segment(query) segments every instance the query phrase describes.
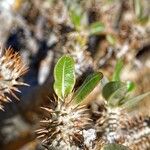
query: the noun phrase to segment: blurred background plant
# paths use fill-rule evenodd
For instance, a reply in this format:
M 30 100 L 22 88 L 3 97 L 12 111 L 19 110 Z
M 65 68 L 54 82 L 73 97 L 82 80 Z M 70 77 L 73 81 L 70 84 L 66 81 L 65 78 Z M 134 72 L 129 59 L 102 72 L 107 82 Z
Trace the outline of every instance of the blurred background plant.
M 2 55 L 0 59 L 0 109 L 4 110 L 3 107 L 3 103 L 11 101 L 9 94 L 10 95 L 11 95 L 17 99 L 19 100 L 15 93 L 16 92 L 20 92 L 18 88 L 15 86 L 28 85 L 22 82 L 17 80 L 21 77 L 21 76 L 27 72 L 27 68 L 23 63 L 21 60 L 21 58 L 17 52 L 13 52 L 13 50 L 9 48 L 3 52 L 1 48 L 1 55 Z
M 82 84 L 85 77 L 95 71 L 100 70 L 106 76 L 102 82 L 106 83 L 111 79 L 115 69 L 116 60 L 122 58 L 124 62 L 120 77 L 122 81 L 129 83 L 129 81 L 134 81 L 135 85 L 135 91 L 130 94 L 137 95 L 150 91 L 149 82 L 150 84 L 150 58 L 149 60 L 150 52 L 150 24 L 149 15 L 150 9 L 149 0 L 70 0 L 0 0 L 0 45 L 7 48 L 11 46 L 15 51 L 20 53 L 22 62 L 25 62 L 30 69 L 26 75 L 22 79 L 24 82 L 30 85 L 30 87 L 18 87 L 22 94 L 16 94 L 21 100 L 19 103 L 15 101 L 5 106 L 5 113 L 0 111 L 0 148 L 6 150 L 29 150 L 42 149 L 39 141 L 35 139 L 34 129 L 37 128 L 37 123 L 43 114 L 39 106 L 45 106 L 49 103 L 47 97 L 53 100 L 53 85 L 54 79 L 52 74 L 55 64 L 60 56 L 67 54 L 73 56 L 75 63 L 75 71 L 77 78 L 75 89 L 76 89 Z M 100 92 L 101 87 L 97 86 L 94 90 L 84 101 L 84 102 L 90 109 L 93 120 L 98 118 L 101 116 L 100 112 L 104 109 L 103 104 L 105 101 Z M 137 105 L 130 111 L 130 115 L 134 115 L 140 112 L 145 116 L 150 115 L 149 102 L 149 95 Z M 115 74 L 113 78 L 117 78 Z

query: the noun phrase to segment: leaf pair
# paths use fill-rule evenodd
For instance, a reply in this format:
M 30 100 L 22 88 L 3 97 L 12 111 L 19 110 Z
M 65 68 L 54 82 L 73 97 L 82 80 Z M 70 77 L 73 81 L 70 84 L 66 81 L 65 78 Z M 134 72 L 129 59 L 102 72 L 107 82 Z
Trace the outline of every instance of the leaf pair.
M 110 107 L 117 107 L 128 108 L 132 107 L 142 100 L 142 99 L 150 94 L 150 92 L 131 98 L 127 98 L 127 93 L 131 91 L 134 87 L 134 83 L 130 82 L 125 83 L 120 81 L 110 81 L 105 84 L 102 90 L 102 94 L 105 99 Z M 54 70 L 54 80 L 55 78 L 54 88 L 55 92 L 60 99 L 63 100 L 71 93 L 74 87 L 76 79 L 75 78 L 75 63 L 72 57 L 66 55 L 66 56 L 61 57 L 57 63 Z M 74 92 L 73 98 L 76 103 L 79 103 L 83 101 L 97 85 L 101 80 L 103 77 L 102 73 L 98 72 L 87 77 L 83 83 L 75 93 Z M 119 76 L 121 68 L 119 64 L 116 68 L 116 74 L 113 79 L 116 80 L 120 80 L 120 74 Z
M 75 63 L 72 57 L 66 55 L 62 57 L 61 57 L 57 63 L 54 70 L 54 80 L 55 78 L 54 88 L 55 92 L 60 99 L 62 100 L 66 98 L 72 91 L 74 87 L 75 83 Z M 85 97 L 89 95 L 91 91 L 95 88 L 98 83 L 99 83 L 103 76 L 102 73 L 93 73 L 93 74 L 86 78 L 84 82 L 81 86 L 77 91 L 75 91 L 73 98 L 77 104 L 78 103 L 79 103 L 85 99 Z
M 103 87 L 102 92 L 103 96 L 107 102 L 108 104 L 108 106 L 113 107 L 122 107 L 123 109 L 127 108 L 131 108 L 133 107 L 147 96 L 150 95 L 150 92 L 145 93 L 141 95 L 133 97 L 134 98 L 129 98 L 128 99 L 127 94 L 133 87 L 133 85 L 129 83 L 125 83 L 118 81 L 112 81 L 108 83 Z
M 119 59 L 116 64 L 114 72 L 112 77 L 112 81 L 108 82 L 107 81 L 105 85 L 104 85 L 102 90 L 102 94 L 105 99 L 106 100 L 107 100 L 108 105 L 112 107 L 116 107 L 120 105 L 121 100 L 126 96 L 126 94 L 132 90 L 133 90 L 134 86 L 135 85 L 131 82 L 124 83 L 120 81 L 120 77 L 123 66 L 123 62 L 122 59 Z
M 127 95 L 130 92 L 135 88 L 135 84 L 133 83 L 134 82 L 128 81 L 125 83 L 120 81 L 120 77 L 123 66 L 123 62 L 122 59 L 119 59 L 116 64 L 114 73 L 113 74 L 112 81 L 106 83 L 103 88 L 102 92 L 103 96 L 107 102 L 110 107 L 122 107 L 123 109 L 127 108 L 131 108 L 133 107 L 145 97 L 149 95 L 150 93 L 150 92 L 148 92 L 138 96 L 132 98 L 128 98 Z

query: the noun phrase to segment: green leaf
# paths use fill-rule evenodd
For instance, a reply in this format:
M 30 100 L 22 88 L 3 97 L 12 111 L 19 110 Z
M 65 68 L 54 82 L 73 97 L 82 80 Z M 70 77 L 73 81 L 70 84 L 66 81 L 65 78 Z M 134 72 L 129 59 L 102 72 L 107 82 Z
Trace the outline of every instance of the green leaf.
M 119 105 L 121 101 L 125 96 L 127 93 L 127 85 L 125 83 L 117 81 L 113 81 L 111 82 L 110 82 L 104 86 L 103 91 L 102 89 L 102 94 L 105 99 L 108 103 L 109 106 L 111 107 L 115 107 L 119 106 Z
M 142 5 L 141 0 L 134 0 L 134 5 L 135 13 L 138 18 L 141 18 L 142 17 L 143 9 Z
M 146 16 L 143 16 L 138 19 L 138 22 L 142 25 L 146 24 L 146 22 L 147 24 L 150 18 L 147 14 Z
M 112 81 L 108 83 L 103 87 L 102 92 L 103 97 L 107 100 L 108 100 L 113 93 L 120 88 L 125 85 L 125 83 L 117 81 Z
M 135 89 L 135 84 L 131 81 L 127 81 L 127 86 L 128 92 L 130 92 Z
M 54 87 L 55 93 L 56 93 L 58 97 L 62 99 L 66 97 L 72 91 L 75 83 L 75 72 L 74 61 L 72 57 L 66 55 L 62 57 L 58 60 L 58 61 L 54 69 L 54 80 L 55 78 Z
M 130 149 L 122 145 L 118 144 L 107 144 L 101 149 L 104 150 L 128 150 Z
M 116 40 L 114 36 L 112 35 L 108 35 L 110 34 L 106 35 L 106 40 L 112 45 L 114 45 L 116 42 Z
M 75 8 L 71 10 L 70 11 L 70 17 L 73 24 L 76 29 L 78 29 L 80 27 L 82 18 L 82 13 L 80 9 L 78 10 L 79 11 L 75 10 Z
M 112 94 L 108 100 L 108 105 L 112 107 L 118 107 L 120 105 L 122 98 L 123 100 L 127 93 L 127 86 L 125 85 L 123 86 L 118 89 Z
M 93 74 L 88 76 L 83 83 L 75 93 L 74 95 L 74 99 L 76 103 L 79 103 L 83 101 L 86 97 L 87 96 L 89 95 L 91 91 L 95 88 L 98 83 L 100 83 L 100 81 L 103 77 L 102 73 L 98 72 L 97 73 L 93 73 Z
M 142 94 L 138 96 L 132 98 L 126 99 L 126 102 L 121 106 L 123 109 L 127 109 L 125 108 L 129 109 L 135 106 L 142 100 L 146 97 L 150 95 L 150 92 L 149 92 Z
M 120 76 L 123 66 L 123 60 L 121 59 L 119 59 L 116 64 L 114 73 L 113 74 L 112 81 L 120 81 Z
M 97 34 L 104 31 L 105 27 L 105 25 L 103 23 L 99 22 L 94 22 L 96 23 L 92 23 L 89 28 L 89 33 L 92 34 Z

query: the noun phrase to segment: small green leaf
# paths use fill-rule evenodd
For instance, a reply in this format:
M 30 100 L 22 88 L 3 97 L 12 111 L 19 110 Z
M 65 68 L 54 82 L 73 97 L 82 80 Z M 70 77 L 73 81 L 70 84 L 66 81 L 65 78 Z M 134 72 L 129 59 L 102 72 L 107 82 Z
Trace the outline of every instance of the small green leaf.
M 138 22 L 143 25 L 147 23 L 148 23 L 148 22 L 150 18 L 148 15 L 147 16 L 143 16 L 138 19 Z
M 106 35 L 106 40 L 112 45 L 114 45 L 116 42 L 116 40 L 114 36 L 112 35 L 108 35 L 110 34 Z
M 102 94 L 105 99 L 108 100 L 115 91 L 116 93 L 116 89 L 117 90 L 125 85 L 125 83 L 117 81 L 112 81 L 108 83 L 107 83 L 102 90 Z
M 122 98 L 123 100 L 127 93 L 127 86 L 125 85 L 119 88 L 109 97 L 108 101 L 108 105 L 112 107 L 118 107 L 120 105 Z
M 133 82 L 129 81 L 127 81 L 127 86 L 128 92 L 130 92 L 135 89 L 135 84 Z
M 127 85 L 125 83 L 117 81 L 112 81 L 105 85 L 102 91 L 103 96 L 108 103 L 109 106 L 112 107 L 118 107 L 121 101 L 125 96 L 127 93 Z
M 150 92 L 148 92 L 143 94 L 142 94 L 138 96 L 128 99 L 127 98 L 125 103 L 124 101 L 124 103 L 121 107 L 124 109 L 127 109 L 125 108 L 129 109 L 134 107 L 135 106 L 142 100 L 146 97 L 150 95 Z
M 83 83 L 75 93 L 74 96 L 74 101 L 75 99 L 76 103 L 79 103 L 85 99 L 85 97 L 89 95 L 91 91 L 95 88 L 98 83 L 100 83 L 100 81 L 103 77 L 102 73 L 98 72 L 97 73 L 93 73 L 93 74 L 88 76 Z
M 58 60 L 58 61 L 54 69 L 54 77 L 55 81 L 54 86 L 55 93 L 56 93 L 58 97 L 62 99 L 66 97 L 72 91 L 75 83 L 75 76 L 74 61 L 72 57 L 66 55 L 62 57 Z
M 75 8 L 71 10 L 70 11 L 70 17 L 73 24 L 76 29 L 78 29 L 80 27 L 82 18 L 82 13 L 80 9 L 78 10 L 79 11 L 75 10 Z
M 104 150 L 128 150 L 130 149 L 122 145 L 118 144 L 107 144 L 101 149 Z
M 142 17 L 143 9 L 142 5 L 141 0 L 134 0 L 134 5 L 135 13 L 137 17 L 137 18 L 141 18 Z
M 105 25 L 103 23 L 99 22 L 94 22 L 96 23 L 92 23 L 89 28 L 89 33 L 92 34 L 97 34 L 104 31 L 105 27 Z
M 112 81 L 120 81 L 120 75 L 123 67 L 123 63 L 122 59 L 119 59 L 119 61 L 118 59 L 115 67 L 115 70 L 113 74 Z

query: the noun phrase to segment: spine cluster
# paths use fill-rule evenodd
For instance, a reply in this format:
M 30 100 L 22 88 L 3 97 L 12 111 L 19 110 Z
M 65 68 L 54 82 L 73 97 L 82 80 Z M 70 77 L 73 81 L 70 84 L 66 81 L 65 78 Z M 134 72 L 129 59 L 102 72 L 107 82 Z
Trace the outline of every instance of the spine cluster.
M 148 120 L 150 119 L 148 117 L 144 117 L 140 115 L 137 116 L 133 117 L 134 118 L 129 117 L 122 125 L 122 130 L 124 130 L 125 136 L 125 140 L 124 144 L 128 146 L 132 149 L 137 150 L 146 150 L 150 148 L 150 126 L 147 121 Z
M 43 139 L 42 143 L 45 145 L 57 148 L 58 150 L 59 148 L 64 150 L 71 149 L 75 150 L 80 149 L 85 149 L 84 139 L 83 132 L 89 124 L 90 120 L 88 117 L 88 113 L 85 111 L 87 111 L 84 106 L 81 106 L 73 105 L 70 100 L 69 102 L 65 100 L 65 101 L 58 100 L 57 105 L 55 109 L 47 108 L 41 108 L 48 114 L 47 117 L 43 120 L 41 122 L 41 129 L 37 130 L 38 137 Z
M 0 109 L 3 109 L 3 103 L 11 101 L 11 98 L 10 100 L 9 95 L 11 95 L 17 99 L 19 99 L 18 98 L 15 93 L 16 92 L 20 92 L 18 88 L 16 86 L 24 85 L 28 85 L 20 81 L 18 81 L 19 76 L 20 77 L 27 72 L 28 69 L 27 68 L 23 63 L 21 57 L 18 53 L 13 51 L 14 50 L 10 49 L 11 48 L 7 49 L 1 57 L 0 60 Z

